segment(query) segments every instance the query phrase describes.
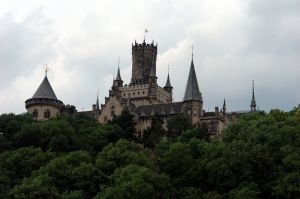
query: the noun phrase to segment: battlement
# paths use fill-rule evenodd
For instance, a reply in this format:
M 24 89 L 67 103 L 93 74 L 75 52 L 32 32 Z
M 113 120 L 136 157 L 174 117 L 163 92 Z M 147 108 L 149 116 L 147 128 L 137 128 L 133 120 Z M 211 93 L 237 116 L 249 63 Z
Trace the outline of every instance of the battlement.
M 146 48 L 153 49 L 157 50 L 157 46 L 159 45 L 155 44 L 157 45 L 154 45 L 154 41 L 153 40 L 151 44 L 145 42 L 145 41 L 142 43 L 137 43 L 136 40 L 134 44 L 132 44 L 132 50 L 136 51 L 139 50 L 144 50 Z

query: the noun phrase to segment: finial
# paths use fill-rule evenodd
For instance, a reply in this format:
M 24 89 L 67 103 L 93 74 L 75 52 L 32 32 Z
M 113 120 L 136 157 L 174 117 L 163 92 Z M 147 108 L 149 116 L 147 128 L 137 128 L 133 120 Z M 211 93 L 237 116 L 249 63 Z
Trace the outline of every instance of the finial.
M 49 70 L 49 68 L 46 63 L 45 70 L 45 75 L 47 78 L 47 74 Z
M 118 59 L 118 67 L 119 69 L 120 61 L 120 56 Z
M 192 60 L 194 55 L 193 53 L 194 47 L 192 44 Z
M 170 68 L 168 63 L 168 65 L 168 73 L 169 75 L 169 70 Z

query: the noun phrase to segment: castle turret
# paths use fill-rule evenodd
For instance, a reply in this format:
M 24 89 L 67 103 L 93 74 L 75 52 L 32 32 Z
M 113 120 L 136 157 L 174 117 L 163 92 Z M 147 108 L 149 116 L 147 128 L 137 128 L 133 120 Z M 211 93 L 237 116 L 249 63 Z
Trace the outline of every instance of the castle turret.
M 148 79 L 152 68 L 153 66 L 153 72 L 156 77 L 156 64 L 157 50 L 157 46 L 155 46 L 153 42 L 150 44 L 146 44 L 145 40 L 142 44 L 135 43 L 132 47 L 132 73 L 131 84 L 143 84 L 148 83 Z
M 250 107 L 251 112 L 256 112 L 256 103 L 254 91 L 254 80 L 252 80 L 252 97 Z
M 186 117 L 190 119 L 191 123 L 195 125 L 199 122 L 199 119 L 202 115 L 202 110 L 203 104 L 202 95 L 199 89 L 198 83 L 194 66 L 193 57 L 192 55 L 192 59 L 188 78 L 184 97 L 183 102 L 183 107 L 184 115 L 186 115 Z
M 227 110 L 226 106 L 226 102 L 224 97 L 223 108 L 223 113 L 225 116 L 226 113 L 226 108 Z
M 39 120 L 45 120 L 56 116 L 61 115 L 65 107 L 62 101 L 58 100 L 53 90 L 47 77 L 47 71 L 46 74 L 42 82 L 34 94 L 33 97 L 25 101 L 27 112 L 33 115 L 33 118 Z
M 123 85 L 123 81 L 120 74 L 120 69 L 118 65 L 118 68 L 117 75 L 114 81 L 114 86 L 118 87 L 122 87 Z
M 169 73 L 168 74 L 166 84 L 165 83 L 164 90 L 165 90 L 170 93 L 172 94 L 173 87 L 172 86 L 170 82 Z

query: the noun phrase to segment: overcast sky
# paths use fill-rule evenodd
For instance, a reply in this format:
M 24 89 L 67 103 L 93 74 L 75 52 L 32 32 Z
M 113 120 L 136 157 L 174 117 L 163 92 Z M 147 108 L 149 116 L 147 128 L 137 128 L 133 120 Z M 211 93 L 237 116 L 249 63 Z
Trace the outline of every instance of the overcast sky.
M 192 44 L 194 48 L 194 61 L 200 89 L 202 93 L 206 110 L 213 110 L 216 105 L 221 106 L 224 98 L 226 98 L 228 111 L 248 110 L 251 97 L 251 80 L 255 79 L 257 105 L 264 110 L 275 108 L 290 110 L 300 103 L 300 0 L 153 0 L 84 0 L 25 0 L 0 0 L 0 113 L 12 112 L 17 113 L 26 112 L 24 101 L 32 96 L 44 77 L 45 63 L 50 67 L 48 78 L 58 98 L 66 104 L 76 105 L 78 111 L 89 110 L 96 99 L 97 92 L 99 89 L 99 99 L 102 104 L 117 70 L 118 57 L 120 57 L 121 75 L 125 83 L 129 83 L 131 76 L 131 45 L 133 41 L 142 42 L 145 26 L 149 31 L 146 36 L 146 41 L 158 43 L 157 75 L 159 84 L 164 87 L 169 64 L 171 83 L 174 88 L 174 101 L 181 101 L 183 97 L 190 65 Z

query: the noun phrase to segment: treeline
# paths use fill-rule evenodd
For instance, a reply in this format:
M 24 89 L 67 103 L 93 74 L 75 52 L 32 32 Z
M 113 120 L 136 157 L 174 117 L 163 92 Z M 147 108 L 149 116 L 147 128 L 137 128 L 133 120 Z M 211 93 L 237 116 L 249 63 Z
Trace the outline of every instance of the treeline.
M 162 198 L 213 199 L 300 198 L 300 106 L 289 112 L 273 110 L 269 113 L 253 113 L 243 115 L 227 127 L 221 138 L 213 139 L 205 138 L 202 129 L 193 128 L 182 116 L 175 116 L 169 119 L 167 132 L 162 127 L 162 122 L 159 117 L 154 117 L 152 127 L 146 131 L 143 139 L 137 139 L 132 115 L 125 111 L 108 124 L 104 125 L 99 124 L 93 119 L 80 115 L 73 117 L 60 117 L 44 122 L 36 122 L 27 114 L 22 115 L 4 114 L 0 116 L 0 198 L 19 199 L 82 199 L 86 198 L 101 199 L 107 198 L 150 199 Z

